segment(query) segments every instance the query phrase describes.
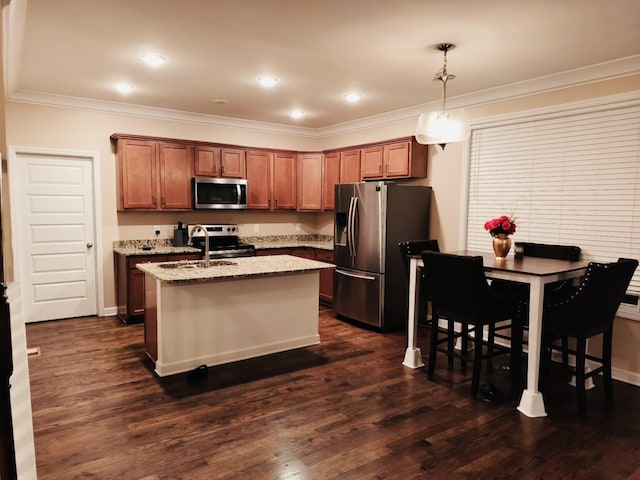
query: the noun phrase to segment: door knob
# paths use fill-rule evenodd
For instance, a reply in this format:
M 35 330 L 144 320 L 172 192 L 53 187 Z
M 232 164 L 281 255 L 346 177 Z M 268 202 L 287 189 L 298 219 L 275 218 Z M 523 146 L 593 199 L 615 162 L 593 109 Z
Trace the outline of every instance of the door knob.
M 93 243 L 90 242 L 89 241 L 86 245 L 87 248 L 91 248 L 93 247 Z

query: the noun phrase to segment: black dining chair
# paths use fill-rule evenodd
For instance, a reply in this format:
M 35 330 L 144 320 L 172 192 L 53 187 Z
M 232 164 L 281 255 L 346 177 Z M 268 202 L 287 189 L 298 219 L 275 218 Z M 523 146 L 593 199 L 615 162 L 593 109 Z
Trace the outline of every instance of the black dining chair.
M 440 252 L 438 242 L 436 239 L 428 239 L 426 240 L 416 240 L 400 242 L 398 245 L 404 260 L 405 271 L 408 279 L 409 273 L 409 261 L 411 256 L 420 256 L 422 252 L 426 250 Z M 418 325 L 427 325 L 427 309 L 428 297 L 424 275 L 424 269 L 421 269 L 420 284 L 420 301 L 418 307 Z
M 409 258 L 416 255 L 420 256 L 423 251 L 431 251 L 438 252 L 440 251 L 437 239 L 428 239 L 426 240 L 416 240 L 400 242 L 399 247 L 404 259 L 404 263 L 407 276 L 409 275 Z M 425 277 L 424 268 L 420 269 L 420 285 L 418 309 L 418 325 L 423 326 L 428 326 L 432 325 L 432 321 L 428 320 L 427 314 L 429 299 Z M 455 346 L 455 342 L 459 337 L 463 344 L 462 348 L 468 348 L 468 335 L 469 331 L 467 326 L 462 326 L 460 332 L 456 333 L 453 321 L 447 321 L 447 327 L 449 332 L 448 351 L 453 354 Z M 453 366 L 453 356 L 449 354 L 448 361 L 450 366 Z M 463 362 L 464 367 L 467 364 Z
M 525 242 L 515 242 L 515 248 L 521 248 L 523 256 L 574 261 L 579 261 L 581 253 L 581 248 L 573 245 L 562 245 Z M 523 330 L 528 331 L 529 284 L 497 279 L 491 282 L 492 289 L 502 295 L 515 295 L 519 297 L 523 307 Z M 557 282 L 546 284 L 544 294 L 545 302 L 552 302 L 554 299 L 569 295 L 574 288 L 572 280 L 562 280 Z M 489 328 L 489 340 L 492 344 L 496 338 L 510 340 L 511 336 L 503 332 L 510 327 L 507 325 L 498 325 Z M 562 341 L 563 363 L 568 364 L 567 341 L 566 337 Z M 526 338 L 523 343 L 527 343 Z
M 439 339 L 438 318 L 443 317 L 451 321 L 460 322 L 464 327 L 473 327 L 474 339 L 473 370 L 472 377 L 471 394 L 475 399 L 479 386 L 482 359 L 505 353 L 511 353 L 511 381 L 514 394 L 518 394 L 519 390 L 522 344 L 521 327 L 519 317 L 519 302 L 517 297 L 502 296 L 491 289 L 484 272 L 482 256 L 466 256 L 424 251 L 422 255 L 428 292 L 432 305 L 432 315 L 433 323 L 431 332 L 428 371 L 428 379 L 433 380 L 437 353 L 439 350 L 450 356 L 460 356 L 464 363 L 468 358 L 468 351 L 464 346 L 459 354 L 452 352 L 448 347 L 445 351 L 437 346 L 446 341 L 450 346 L 451 329 L 447 329 L 445 340 Z M 511 319 L 512 340 L 510 349 L 500 345 L 494 345 L 489 354 L 483 354 L 483 327 Z
M 556 338 L 572 337 L 576 339 L 575 358 L 575 366 L 572 370 L 575 375 L 578 409 L 581 416 L 586 416 L 586 401 L 585 380 L 602 372 L 607 406 L 613 407 L 613 390 L 611 372 L 612 338 L 613 325 L 617 310 L 624 296 L 639 262 L 634 259 L 620 258 L 617 262 L 607 263 L 590 262 L 586 272 L 575 292 L 562 299 L 558 299 L 553 303 L 545 305 L 543 316 L 542 342 L 545 365 L 551 362 L 551 345 Z M 587 339 L 602 333 L 602 357 L 585 353 Z M 599 363 L 600 366 L 585 373 L 586 359 Z

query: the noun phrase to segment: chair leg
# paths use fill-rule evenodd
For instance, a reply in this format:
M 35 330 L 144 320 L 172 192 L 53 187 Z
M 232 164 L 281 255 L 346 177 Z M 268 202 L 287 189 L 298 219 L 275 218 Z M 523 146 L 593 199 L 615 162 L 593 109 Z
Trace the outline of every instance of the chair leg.
M 474 399 L 477 397 L 477 393 L 479 388 L 479 383 L 481 371 L 482 347 L 483 343 L 482 340 L 482 336 L 477 330 L 474 339 L 474 356 L 473 367 L 472 382 L 471 393 Z M 476 328 L 480 328 L 479 326 Z
M 438 331 L 438 318 L 435 312 L 432 316 L 432 320 L 430 342 L 429 361 L 427 371 L 427 376 L 429 380 L 433 380 L 435 367 L 437 349 Z
M 455 346 L 454 343 L 454 333 L 455 335 L 454 326 L 454 322 L 451 320 L 447 320 L 447 346 L 448 364 L 449 368 L 453 368 L 454 359 L 453 355 Z
M 562 359 L 562 363 L 564 368 L 567 369 L 569 368 L 569 362 L 568 358 L 569 352 L 568 338 L 567 336 L 563 336 L 561 340 Z
M 581 417 L 585 417 L 587 412 L 586 405 L 585 375 L 586 353 L 586 337 L 578 337 L 576 347 L 576 366 L 575 375 L 578 409 Z
M 468 354 L 469 328 L 468 324 L 464 323 L 461 326 L 461 369 L 464 373 L 466 371 Z
M 613 388 L 611 370 L 612 344 L 612 330 L 604 332 L 602 341 L 603 341 L 602 349 L 603 377 L 606 402 L 606 408 L 610 410 L 613 406 Z
M 523 339 L 523 327 L 517 322 L 512 320 L 511 327 L 510 365 L 511 382 L 513 395 L 516 396 L 520 395 L 520 381 L 522 365 Z
M 488 327 L 487 353 L 487 373 L 492 373 L 492 359 L 494 351 L 495 335 L 495 324 L 489 324 Z M 480 333 L 484 333 L 482 329 L 480 329 Z

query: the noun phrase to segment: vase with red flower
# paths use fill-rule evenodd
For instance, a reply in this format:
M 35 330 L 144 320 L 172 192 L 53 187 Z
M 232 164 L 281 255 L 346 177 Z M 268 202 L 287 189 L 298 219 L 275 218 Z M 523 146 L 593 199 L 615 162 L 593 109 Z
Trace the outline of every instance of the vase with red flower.
M 496 261 L 505 261 L 508 253 L 511 247 L 511 240 L 509 235 L 515 233 L 516 229 L 515 218 L 504 215 L 502 216 L 485 222 L 484 227 L 492 235 L 492 244 L 496 257 Z

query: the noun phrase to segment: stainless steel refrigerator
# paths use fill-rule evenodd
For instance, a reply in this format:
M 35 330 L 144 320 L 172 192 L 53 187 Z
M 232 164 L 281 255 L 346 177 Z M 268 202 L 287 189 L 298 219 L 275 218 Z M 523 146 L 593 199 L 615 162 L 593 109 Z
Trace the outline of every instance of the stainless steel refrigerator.
M 408 274 L 398 246 L 399 242 L 429 238 L 429 219 L 431 187 L 388 182 L 363 182 L 350 184 L 339 184 L 335 186 L 334 252 L 335 258 L 333 310 L 338 316 L 373 326 L 381 331 L 406 326 L 408 307 Z

